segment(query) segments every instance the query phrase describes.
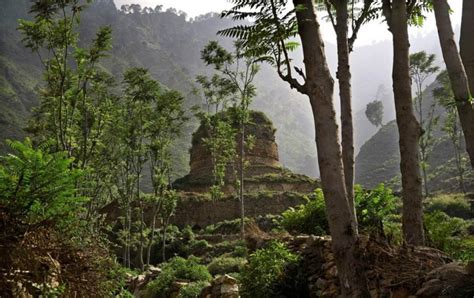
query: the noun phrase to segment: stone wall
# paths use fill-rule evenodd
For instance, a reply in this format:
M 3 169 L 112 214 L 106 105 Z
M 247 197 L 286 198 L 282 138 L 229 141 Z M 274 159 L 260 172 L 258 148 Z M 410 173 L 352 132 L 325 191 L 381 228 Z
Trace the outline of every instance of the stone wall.
M 188 196 L 181 199 L 178 204 L 176 213 L 171 219 L 171 223 L 181 227 L 186 225 L 204 227 L 222 221 L 235 219 L 240 217 L 240 201 L 236 198 L 230 197 L 215 201 L 203 200 L 192 196 Z M 245 200 L 245 208 L 246 216 L 251 217 L 255 217 L 260 215 L 275 214 L 279 214 L 287 209 L 304 203 L 305 201 L 301 194 L 288 193 L 268 193 L 257 195 L 247 196 Z

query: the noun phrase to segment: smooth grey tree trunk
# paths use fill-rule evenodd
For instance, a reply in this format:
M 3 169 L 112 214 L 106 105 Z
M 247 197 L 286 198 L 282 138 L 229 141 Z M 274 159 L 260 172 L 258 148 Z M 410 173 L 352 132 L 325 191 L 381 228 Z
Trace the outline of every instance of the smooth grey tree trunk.
M 148 269 L 150 265 L 151 255 L 151 251 L 154 241 L 155 235 L 156 221 L 157 213 L 156 209 L 157 211 L 156 205 L 154 208 L 152 220 L 150 236 L 147 248 L 146 262 L 146 266 Z
M 474 1 L 470 0 L 463 0 L 462 20 L 461 24 L 460 45 L 460 54 L 469 82 L 469 87 L 472 95 L 474 92 Z
M 360 297 L 368 294 L 365 276 L 355 252 L 358 237 L 356 226 L 347 198 L 342 158 L 335 112 L 333 103 L 334 81 L 329 71 L 324 50 L 324 43 L 320 34 L 320 26 L 317 19 L 313 0 L 293 0 L 294 6 L 301 6 L 306 8 L 296 12 L 299 34 L 302 44 L 306 74 L 305 89 L 311 103 L 316 133 L 316 141 L 321 179 L 326 205 L 326 209 L 332 242 L 332 249 L 334 254 L 343 297 Z
M 245 238 L 245 209 L 244 194 L 245 190 L 244 183 L 244 176 L 245 154 L 245 124 L 242 120 L 241 126 L 240 145 L 239 167 L 240 173 L 239 172 L 240 186 L 239 192 L 240 202 L 240 229 L 240 236 L 243 241 Z
M 348 202 L 353 215 L 353 220 L 357 223 L 356 213 L 354 199 L 354 147 L 352 109 L 351 75 L 349 59 L 348 24 L 348 0 L 338 0 L 336 7 L 336 28 L 338 59 L 337 77 L 339 84 L 339 91 L 341 110 L 341 119 L 342 153 L 344 171 L 344 175 Z
M 402 197 L 403 201 L 402 216 L 402 224 L 405 242 L 414 245 L 424 245 L 424 240 L 422 194 L 422 182 L 420 170 L 419 141 L 421 134 L 421 128 L 415 116 L 412 100 L 411 82 L 409 68 L 409 53 L 408 18 L 407 5 L 405 0 L 383 0 L 383 11 L 393 37 L 393 68 L 392 72 L 394 97 L 396 112 L 396 117 L 399 134 L 399 144 L 401 160 L 400 166 L 402 179 Z
M 449 5 L 446 0 L 434 0 L 433 5 L 440 43 L 444 59 L 447 69 L 456 103 L 456 105 L 465 139 L 466 147 L 471 162 L 471 166 L 474 167 L 474 112 L 472 104 L 469 100 L 471 96 L 469 88 L 469 84 L 467 74 L 462 61 L 456 44 L 449 14 Z M 466 28 L 464 28 L 463 40 L 464 50 L 464 55 L 469 65 L 469 56 L 473 56 L 474 54 L 465 52 L 469 47 L 469 43 L 464 39 L 472 39 L 472 36 L 466 37 Z M 469 21 L 464 20 L 464 25 Z M 468 10 L 468 6 L 463 9 Z M 464 5 L 467 5 L 465 0 Z M 471 14 L 470 18 L 474 17 Z

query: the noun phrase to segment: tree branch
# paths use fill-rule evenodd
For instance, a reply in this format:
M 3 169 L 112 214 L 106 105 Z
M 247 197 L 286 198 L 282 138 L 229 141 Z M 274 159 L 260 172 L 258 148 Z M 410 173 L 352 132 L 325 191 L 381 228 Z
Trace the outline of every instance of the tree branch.
M 385 16 L 389 29 L 390 30 L 391 30 L 392 24 L 392 16 L 391 1 L 389 0 L 382 0 L 382 11 L 384 16 Z
M 337 25 L 335 21 L 334 17 L 331 11 L 332 5 L 329 0 L 324 0 L 324 4 L 325 4 L 328 15 L 329 18 L 332 25 L 334 29 L 335 31 L 336 29 L 336 25 Z
M 364 6 L 360 15 L 357 19 L 354 19 L 354 15 L 352 15 L 352 19 L 354 20 L 352 26 L 352 34 L 350 38 L 348 40 L 349 51 L 352 52 L 354 43 L 357 38 L 358 33 L 362 25 L 366 20 L 368 16 L 371 9 L 371 7 L 374 2 L 374 0 L 365 0 L 364 2 Z

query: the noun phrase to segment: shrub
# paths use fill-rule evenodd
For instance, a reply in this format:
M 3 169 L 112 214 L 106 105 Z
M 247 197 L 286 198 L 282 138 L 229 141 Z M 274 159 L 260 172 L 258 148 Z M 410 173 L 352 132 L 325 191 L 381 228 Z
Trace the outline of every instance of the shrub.
M 182 236 L 185 241 L 191 241 L 195 239 L 195 235 L 191 227 L 192 226 L 186 225 L 181 231 Z
M 81 174 L 79 170 L 71 170 L 72 159 L 67 158 L 66 154 L 62 152 L 50 154 L 34 148 L 30 140 L 26 139 L 24 143 L 16 141 L 8 143 L 15 153 L 1 157 L 0 172 L 0 205 L 6 208 L 8 214 L 23 223 L 31 225 L 47 220 L 52 220 L 59 226 L 73 226 L 70 221 L 77 219 L 76 215 L 82 210 L 85 199 L 77 196 L 75 185 Z
M 221 274 L 221 275 L 234 272 L 240 272 L 242 268 L 246 262 L 246 259 L 238 257 L 237 258 L 221 256 L 221 257 L 216 258 L 208 265 L 208 269 L 211 274 L 214 275 Z
M 363 230 L 370 232 L 377 232 L 383 235 L 386 231 L 386 226 L 390 226 L 388 230 L 396 234 L 399 232 L 395 230 L 398 219 L 396 212 L 397 206 L 399 199 L 393 195 L 391 189 L 387 188 L 382 184 L 371 190 L 365 190 L 359 185 L 355 185 L 355 201 L 359 226 Z M 323 193 L 321 189 L 317 189 L 314 194 L 309 198 L 307 203 L 294 208 L 290 208 L 282 213 L 282 217 L 281 224 L 287 231 L 292 232 L 304 233 L 318 235 L 326 234 L 329 230 L 325 210 L 325 203 Z
M 427 237 L 430 244 L 434 247 L 446 252 L 454 258 L 464 261 L 469 261 L 474 260 L 474 237 L 467 235 L 467 229 L 471 222 L 455 217 L 450 217 L 445 213 L 441 211 L 433 211 L 435 212 L 425 214 L 424 220 L 427 233 Z
M 210 250 L 212 248 L 206 240 L 191 240 L 188 245 L 186 250 L 188 255 L 202 255 L 206 253 L 206 251 Z
M 466 199 L 462 194 L 443 194 L 432 198 L 427 202 L 426 207 L 427 212 L 441 211 L 447 214 L 452 217 L 457 217 L 465 219 L 469 219 L 473 217 L 469 203 Z
M 232 220 L 227 220 L 211 225 L 208 226 L 204 229 L 203 234 L 226 234 L 224 235 L 232 234 L 236 234 L 240 233 L 240 219 L 236 219 Z M 250 218 L 245 218 L 245 223 L 246 223 L 250 222 Z
M 284 229 L 281 225 L 282 216 L 280 215 L 267 214 L 267 215 L 262 216 L 258 216 L 255 220 L 256 223 L 262 231 L 267 232 L 280 232 Z
M 248 254 L 248 250 L 245 244 L 246 243 L 242 244 L 238 242 L 234 247 L 234 248 L 232 252 L 232 256 L 235 257 L 239 257 L 246 258 Z
M 224 255 L 228 256 L 237 257 L 247 257 L 247 250 L 245 241 L 241 240 L 225 240 L 214 244 L 212 246 L 208 252 L 207 256 L 212 258 L 215 257 Z
M 264 298 L 269 297 L 273 297 L 273 292 L 272 288 L 277 281 L 282 278 L 285 267 L 291 263 L 294 263 L 298 261 L 298 256 L 290 252 L 282 242 L 272 241 L 267 248 L 258 250 L 251 254 L 248 260 L 248 264 L 242 268 L 240 273 L 241 289 L 241 293 L 242 297 L 260 297 Z
M 360 229 L 369 232 L 375 232 L 383 235 L 385 231 L 384 226 L 391 225 L 396 217 L 394 217 L 399 199 L 395 196 L 393 194 L 391 189 L 384 186 L 384 184 L 379 184 L 377 187 L 371 190 L 365 190 L 359 185 L 355 185 L 354 192 L 355 201 L 357 213 L 357 218 Z
M 282 219 L 281 224 L 287 231 L 319 235 L 326 234 L 328 230 L 328 225 L 325 212 L 325 205 L 323 193 L 321 189 L 317 189 L 313 196 L 309 197 L 306 204 L 300 205 L 295 208 L 290 208 L 282 213 Z
M 186 259 L 179 257 L 175 257 L 163 264 L 162 271 L 158 278 L 148 284 L 146 288 L 145 297 L 167 297 L 170 285 L 177 279 L 183 279 L 191 282 L 204 281 L 210 281 L 212 277 L 205 266 L 198 263 L 198 258 L 192 257 Z
M 195 282 L 192 282 L 182 288 L 181 288 L 179 293 L 178 298 L 195 298 L 199 297 L 203 289 L 209 285 L 209 282 L 205 281 L 199 281 Z

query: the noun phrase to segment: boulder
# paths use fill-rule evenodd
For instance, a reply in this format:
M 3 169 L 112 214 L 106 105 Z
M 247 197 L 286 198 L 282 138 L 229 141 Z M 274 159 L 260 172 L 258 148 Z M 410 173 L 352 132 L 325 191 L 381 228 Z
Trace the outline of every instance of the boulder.
M 421 289 L 415 294 L 419 297 L 474 297 L 474 275 L 470 272 L 472 264 L 465 267 L 458 263 L 454 262 L 442 266 L 433 270 L 427 275 Z
M 211 285 L 203 289 L 201 293 L 200 298 L 240 298 L 239 292 L 239 288 L 238 283 L 236 279 L 226 274 L 227 275 L 220 276 L 215 279 L 211 282 Z
M 144 291 L 148 283 L 155 279 L 161 273 L 161 269 L 157 267 L 153 266 L 150 266 L 145 272 L 137 276 L 132 276 L 128 279 L 127 284 L 127 290 L 135 296 L 133 297 L 143 297 Z

